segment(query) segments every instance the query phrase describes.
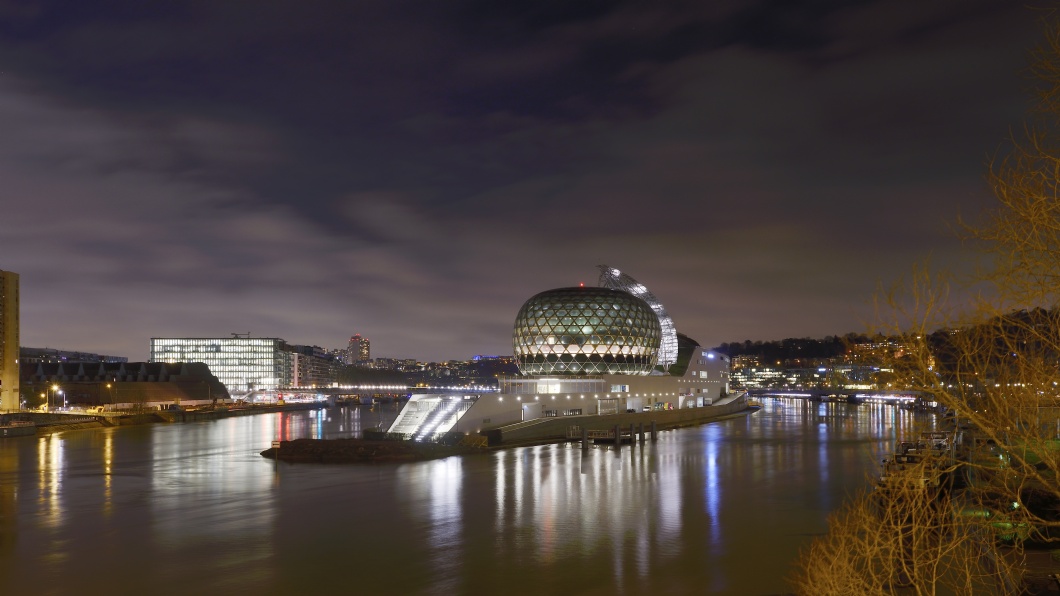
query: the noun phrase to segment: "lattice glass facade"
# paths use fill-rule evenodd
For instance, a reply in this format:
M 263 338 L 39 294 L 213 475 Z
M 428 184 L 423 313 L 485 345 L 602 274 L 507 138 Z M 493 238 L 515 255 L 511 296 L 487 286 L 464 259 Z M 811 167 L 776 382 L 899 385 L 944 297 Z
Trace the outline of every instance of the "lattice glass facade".
M 657 315 L 646 302 L 628 293 L 599 287 L 573 287 L 546 291 L 532 297 L 522 307 L 517 315 L 513 336 L 515 357 L 521 373 L 531 375 L 560 374 L 619 374 L 648 375 L 656 365 L 660 345 L 661 329 Z
M 658 363 L 664 370 L 676 362 L 679 348 L 675 326 L 662 303 L 643 285 L 627 274 L 606 265 L 599 265 L 598 268 L 601 272 L 599 286 L 627 292 L 646 301 L 658 317 L 662 331 Z
M 207 364 L 211 372 L 233 393 L 240 393 L 252 390 L 270 390 L 291 386 L 292 356 L 284 340 L 275 338 L 151 338 L 150 362 L 201 362 Z

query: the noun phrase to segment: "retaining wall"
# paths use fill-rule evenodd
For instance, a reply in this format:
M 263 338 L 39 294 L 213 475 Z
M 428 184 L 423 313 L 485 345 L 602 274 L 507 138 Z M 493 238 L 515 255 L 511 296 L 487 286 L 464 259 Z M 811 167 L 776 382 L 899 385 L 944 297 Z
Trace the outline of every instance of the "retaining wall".
M 604 415 L 587 415 L 537 419 L 497 428 L 482 432 L 489 440 L 490 445 L 505 445 L 523 443 L 552 442 L 566 440 L 568 428 L 574 426 L 591 430 L 612 430 L 616 425 L 628 429 L 630 424 L 644 424 L 646 429 L 654 420 L 658 429 L 662 430 L 701 424 L 717 418 L 742 411 L 747 408 L 746 397 L 742 395 L 724 403 L 707 407 L 633 413 L 624 413 Z

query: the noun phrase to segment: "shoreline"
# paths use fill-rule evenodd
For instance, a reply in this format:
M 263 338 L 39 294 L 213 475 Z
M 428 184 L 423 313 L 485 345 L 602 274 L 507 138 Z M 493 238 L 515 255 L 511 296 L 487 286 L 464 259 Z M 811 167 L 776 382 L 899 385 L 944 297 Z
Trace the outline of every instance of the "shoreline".
M 328 407 L 325 401 L 315 403 L 273 404 L 235 408 L 225 408 L 178 411 L 156 411 L 140 413 L 57 413 L 29 412 L 20 411 L 3 413 L 3 415 L 21 423 L 29 422 L 35 432 L 17 436 L 11 435 L 6 438 L 17 438 L 21 436 L 39 436 L 74 430 L 88 430 L 113 427 L 192 422 L 215 420 L 233 417 L 288 411 L 298 411 L 319 409 Z

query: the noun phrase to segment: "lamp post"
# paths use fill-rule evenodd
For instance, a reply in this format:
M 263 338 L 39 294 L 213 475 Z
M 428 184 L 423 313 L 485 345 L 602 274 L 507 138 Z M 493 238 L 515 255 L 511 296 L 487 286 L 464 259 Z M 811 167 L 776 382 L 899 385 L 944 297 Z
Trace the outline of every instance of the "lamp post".
M 50 391 L 48 397 L 48 412 L 52 411 L 52 404 L 53 398 L 58 391 L 60 387 L 56 384 L 52 384 L 50 387 Z

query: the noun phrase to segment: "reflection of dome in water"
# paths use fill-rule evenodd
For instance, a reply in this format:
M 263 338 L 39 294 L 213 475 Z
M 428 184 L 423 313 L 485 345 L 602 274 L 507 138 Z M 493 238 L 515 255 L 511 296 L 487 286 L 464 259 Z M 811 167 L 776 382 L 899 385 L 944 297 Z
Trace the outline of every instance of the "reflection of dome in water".
M 524 304 L 517 315 L 513 336 L 514 352 L 519 369 L 524 374 L 622 374 L 647 375 L 653 370 L 658 359 L 662 331 L 658 316 L 646 302 L 626 292 L 597 287 L 572 287 L 551 290 L 535 295 Z

